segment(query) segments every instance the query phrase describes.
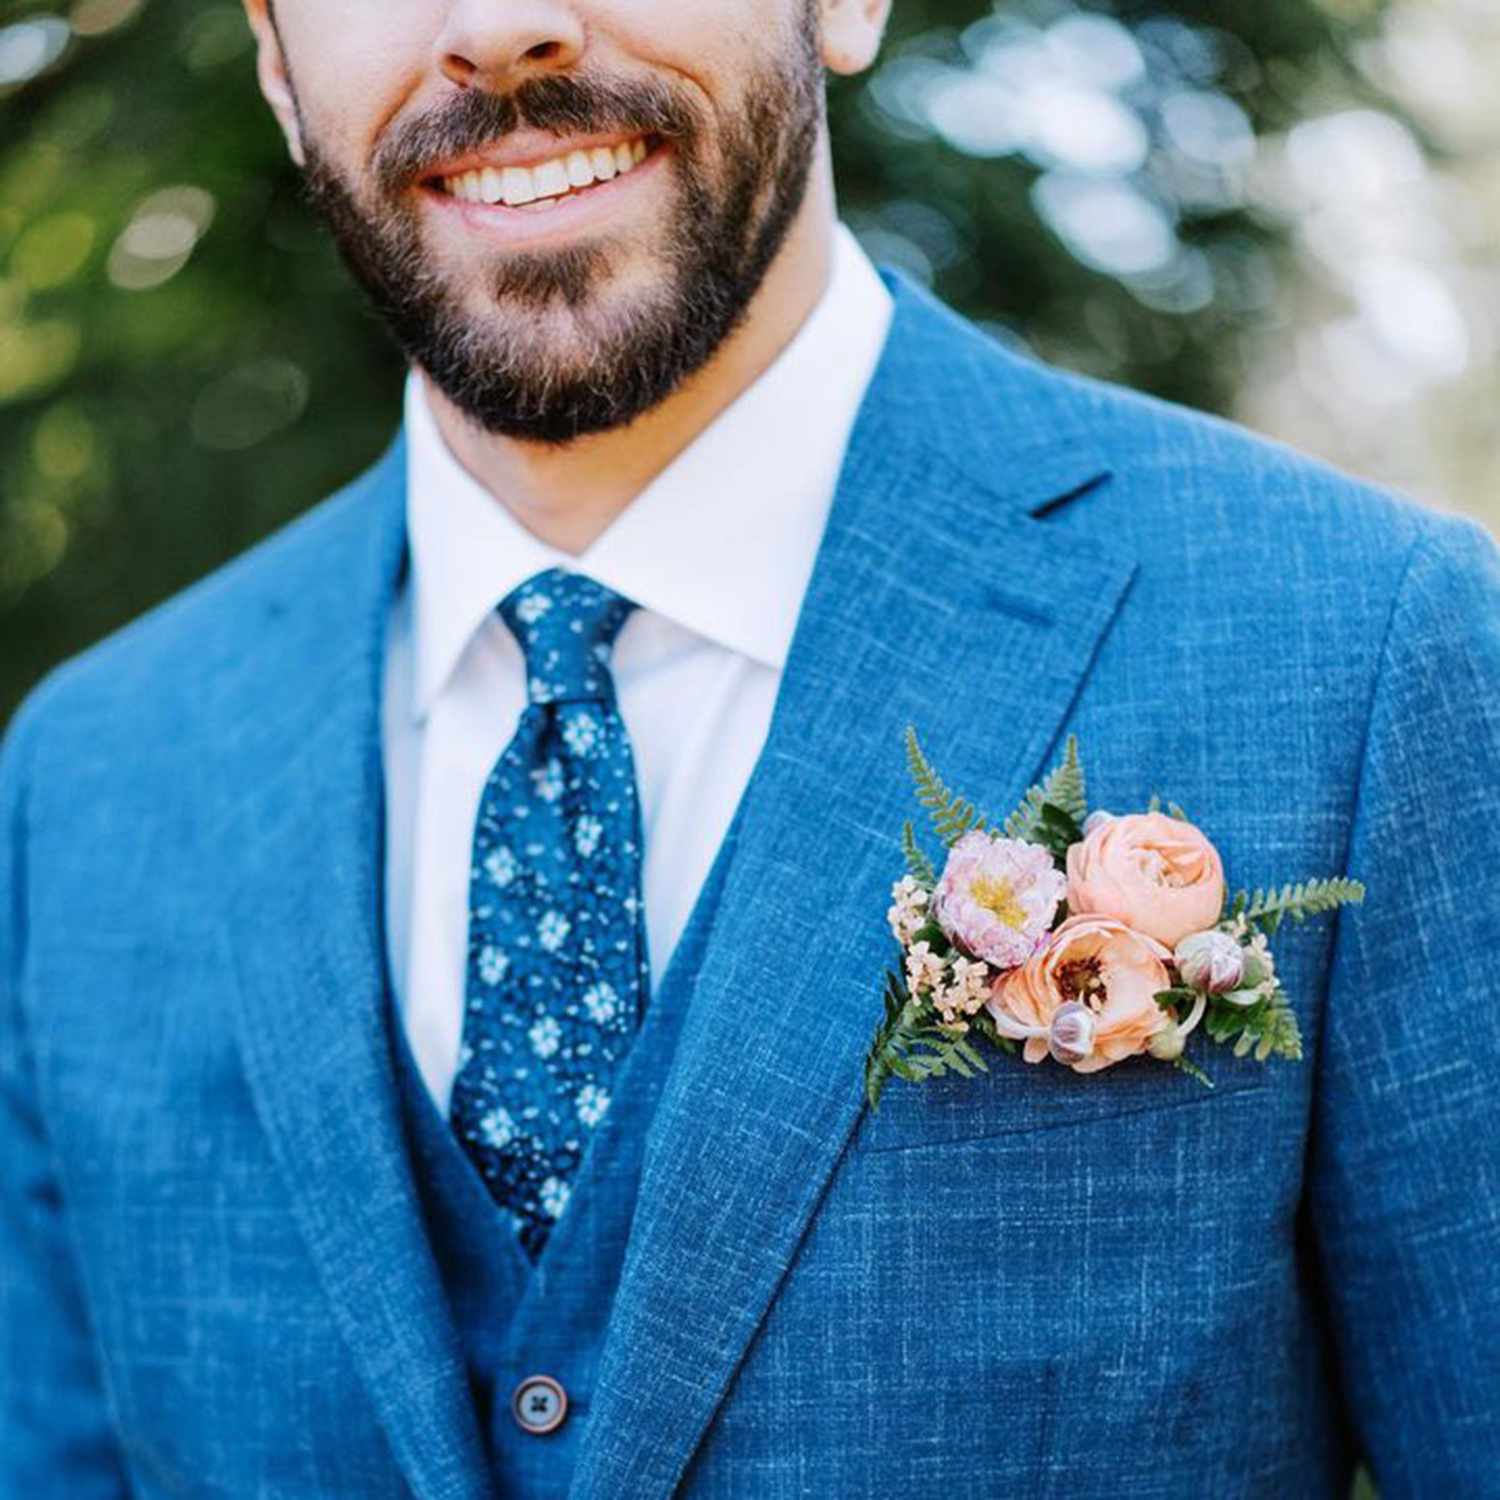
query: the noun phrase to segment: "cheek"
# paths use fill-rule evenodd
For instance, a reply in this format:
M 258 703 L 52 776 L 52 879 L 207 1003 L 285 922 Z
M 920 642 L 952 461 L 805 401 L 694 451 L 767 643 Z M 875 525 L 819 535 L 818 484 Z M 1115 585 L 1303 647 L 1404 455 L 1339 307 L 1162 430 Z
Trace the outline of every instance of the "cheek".
M 695 57 L 724 56 L 764 38 L 780 9 L 779 0 L 717 0 L 710 6 L 699 0 L 596 0 L 589 8 L 597 35 L 618 43 L 630 56 L 645 61 L 688 60 Z
M 298 101 L 309 129 L 326 149 L 336 150 L 340 158 L 362 166 L 368 159 L 380 131 L 432 75 L 431 65 L 441 7 L 429 0 L 293 0 L 277 9 Z
M 629 71 L 649 70 L 669 75 L 677 85 L 691 88 L 699 97 L 699 102 L 717 112 L 734 112 L 738 86 L 754 61 L 787 44 L 781 35 L 786 24 L 786 0 L 661 0 L 602 0 L 590 7 L 596 36 L 607 38 L 611 56 L 605 67 L 616 64 Z

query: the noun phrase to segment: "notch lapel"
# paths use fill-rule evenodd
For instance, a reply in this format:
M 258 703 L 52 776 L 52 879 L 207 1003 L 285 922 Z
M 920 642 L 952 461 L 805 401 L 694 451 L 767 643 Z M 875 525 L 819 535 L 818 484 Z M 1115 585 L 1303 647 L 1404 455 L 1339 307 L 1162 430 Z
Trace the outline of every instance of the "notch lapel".
M 1000 350 L 902 274 L 881 270 L 897 302 L 886 346 L 860 409 L 787 662 L 766 743 L 747 790 L 741 842 L 646 1145 L 636 1213 L 569 1500 L 664 1500 L 678 1484 L 774 1295 L 863 1110 L 862 1059 L 880 1010 L 879 979 L 891 956 L 885 917 L 891 881 L 901 872 L 900 825 L 915 812 L 901 736 L 911 722 L 948 778 L 995 794 L 994 812 L 1005 813 L 1044 770 L 1070 706 L 1135 570 L 1135 560 L 1033 517 L 1107 474 L 1090 433 L 1086 400 L 1076 389 Z
M 410 1177 L 385 1018 L 387 988 L 381 918 L 384 808 L 380 730 L 385 617 L 405 560 L 405 449 L 399 438 L 378 465 L 346 492 L 297 524 L 311 530 L 298 547 L 282 546 L 281 567 L 264 590 L 265 635 L 237 680 L 218 689 L 226 700 L 213 722 L 231 725 L 220 750 L 228 812 L 210 837 L 235 853 L 236 885 L 222 901 L 225 966 L 235 985 L 238 1036 L 251 1092 L 332 1310 L 407 1481 L 420 1500 L 483 1500 L 492 1493 L 456 1339 Z

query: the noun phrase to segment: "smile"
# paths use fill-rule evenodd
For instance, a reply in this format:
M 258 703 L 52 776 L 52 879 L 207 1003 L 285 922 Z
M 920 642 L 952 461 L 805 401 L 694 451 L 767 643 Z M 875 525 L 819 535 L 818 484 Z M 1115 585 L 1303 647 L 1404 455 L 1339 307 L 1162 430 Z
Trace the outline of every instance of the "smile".
M 431 187 L 467 203 L 520 207 L 524 205 L 551 206 L 560 201 L 583 194 L 593 186 L 630 173 L 651 154 L 661 139 L 654 135 L 642 135 L 612 146 L 577 149 L 531 165 L 485 166 L 429 179 Z

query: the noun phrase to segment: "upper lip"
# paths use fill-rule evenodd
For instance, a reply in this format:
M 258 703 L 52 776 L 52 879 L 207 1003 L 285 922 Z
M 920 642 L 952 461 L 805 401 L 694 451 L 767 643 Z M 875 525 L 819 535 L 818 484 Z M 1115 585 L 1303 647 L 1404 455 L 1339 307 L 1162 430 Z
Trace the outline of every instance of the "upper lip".
M 613 147 L 651 134 L 640 130 L 627 130 L 593 135 L 562 138 L 546 132 L 528 131 L 517 132 L 504 140 L 440 162 L 426 172 L 426 179 L 451 177 L 486 169 L 500 170 L 509 167 L 534 167 L 548 160 L 566 156 L 576 150 L 588 151 L 597 147 Z

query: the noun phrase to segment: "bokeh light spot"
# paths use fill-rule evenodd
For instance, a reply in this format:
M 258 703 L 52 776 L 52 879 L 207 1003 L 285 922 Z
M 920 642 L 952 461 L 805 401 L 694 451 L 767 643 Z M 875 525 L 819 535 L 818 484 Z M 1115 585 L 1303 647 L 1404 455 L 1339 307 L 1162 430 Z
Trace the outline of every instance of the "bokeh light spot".
M 242 365 L 208 387 L 199 398 L 191 415 L 193 440 L 209 450 L 234 451 L 250 448 L 294 423 L 306 408 L 310 386 L 304 370 L 289 360 L 268 357 Z
M 92 218 L 80 212 L 70 211 L 49 216 L 29 226 L 18 239 L 11 256 L 11 270 L 20 280 L 33 290 L 47 290 L 63 285 L 74 278 L 85 265 L 95 242 L 96 227 Z
M 1313 201 L 1335 198 L 1381 198 L 1422 179 L 1427 169 L 1422 152 L 1410 129 L 1387 113 L 1370 109 L 1350 109 L 1296 124 L 1287 137 L 1287 157 L 1299 187 Z
M 35 323 L 0 326 L 0 401 L 7 401 L 45 389 L 65 377 L 73 367 L 81 348 L 81 335 L 77 325 L 62 319 L 52 319 Z
M 69 538 L 68 523 L 61 511 L 48 501 L 35 498 L 23 498 L 11 502 L 0 517 L 0 592 L 14 596 L 53 571 L 65 555 Z
M 58 60 L 66 49 L 72 32 L 66 22 L 54 16 L 43 15 L 0 28 L 0 88 L 15 87 L 28 81 L 42 72 Z
M 248 50 L 254 40 L 240 5 L 215 4 L 205 7 L 184 30 L 180 49 L 189 68 L 197 72 L 203 72 L 234 60 Z
M 1254 132 L 1244 111 L 1227 95 L 1211 90 L 1178 90 L 1167 96 L 1161 103 L 1162 122 L 1168 138 L 1179 151 L 1195 161 L 1216 167 L 1245 167 L 1253 160 L 1256 148 Z
M 143 0 L 76 0 L 70 13 L 70 21 L 73 31 L 79 36 L 97 36 L 109 33 L 131 19 L 140 11 Z
M 141 202 L 111 250 L 108 269 L 110 280 L 121 289 L 135 291 L 151 289 L 168 281 L 183 267 L 214 216 L 215 204 L 211 194 L 194 186 L 175 186 L 156 191 Z
M 1118 91 L 1133 85 L 1145 75 L 1145 64 L 1141 51 L 1130 31 L 1117 20 L 1103 15 L 1078 13 L 1062 17 L 1047 28 L 1045 35 L 1046 51 L 1058 68 L 1081 83 L 1095 88 Z
M 59 481 L 69 481 L 81 477 L 91 468 L 97 451 L 96 431 L 91 421 L 71 402 L 59 402 L 48 409 L 37 423 L 33 439 L 33 458 L 38 471 L 46 478 Z
M 1432 270 L 1414 261 L 1392 256 L 1370 257 L 1359 263 L 1352 278 L 1355 294 L 1366 321 L 1389 349 L 1431 379 L 1450 379 L 1462 374 L 1468 362 L 1470 340 L 1463 315 L 1443 279 Z
M 1150 138 L 1135 112 L 1107 93 L 1061 80 L 1039 86 L 1028 99 L 1031 140 L 1026 153 L 1043 165 L 1067 168 L 1073 171 L 1125 175 L 1139 168 L 1146 159 Z
M 1044 173 L 1033 185 L 1032 196 L 1039 213 L 1081 263 L 1115 275 L 1139 274 L 1167 265 L 1178 251 L 1174 228 L 1163 209 L 1129 184 L 1115 179 L 1100 179 L 1057 172 Z

